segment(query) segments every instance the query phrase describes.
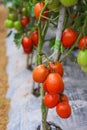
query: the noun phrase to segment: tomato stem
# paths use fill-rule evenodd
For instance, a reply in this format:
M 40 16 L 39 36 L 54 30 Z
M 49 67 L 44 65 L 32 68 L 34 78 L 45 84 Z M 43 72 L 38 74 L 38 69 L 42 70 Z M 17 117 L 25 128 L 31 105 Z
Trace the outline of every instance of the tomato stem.
M 61 47 L 60 42 L 63 28 L 63 25 L 65 17 L 66 10 L 65 7 L 62 6 L 60 10 L 59 16 L 57 29 L 56 36 L 55 45 L 57 40 L 59 43 L 59 45 L 57 49 L 55 46 L 54 51 L 55 53 L 56 51 L 56 53 L 53 58 L 54 58 L 55 62 L 58 58 L 59 61 L 61 54 Z
M 42 30 L 41 29 L 42 25 L 41 27 L 41 18 L 43 17 L 41 17 L 45 9 L 46 9 L 47 3 L 46 3 L 43 8 L 41 13 L 40 16 L 38 23 L 38 42 L 37 55 L 37 61 L 38 65 L 41 64 L 42 64 L 42 55 L 41 57 L 42 52 L 42 48 L 44 40 L 44 39 L 46 32 L 47 29 L 46 28 L 48 24 L 47 23 L 44 27 L 44 30 L 42 34 L 41 32 Z M 47 118 L 47 109 L 45 105 L 44 104 L 43 98 L 44 98 L 45 93 L 42 86 L 41 87 L 41 107 L 42 119 L 41 126 L 41 130 L 47 130 L 46 120 Z

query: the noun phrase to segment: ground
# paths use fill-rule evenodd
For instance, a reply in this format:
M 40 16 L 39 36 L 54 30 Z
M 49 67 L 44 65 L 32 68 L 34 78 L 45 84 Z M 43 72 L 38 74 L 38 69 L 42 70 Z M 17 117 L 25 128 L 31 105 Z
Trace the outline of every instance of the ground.
M 6 30 L 4 26 L 4 22 L 6 18 L 8 10 L 7 9 L 7 8 L 2 5 L 0 5 L 0 130 L 6 130 L 6 128 L 8 120 L 8 116 L 9 104 L 9 100 L 8 100 L 5 98 L 8 87 L 8 80 L 6 71 L 7 59 L 6 54 L 6 50 L 5 43 L 6 45 L 5 40 L 6 34 Z

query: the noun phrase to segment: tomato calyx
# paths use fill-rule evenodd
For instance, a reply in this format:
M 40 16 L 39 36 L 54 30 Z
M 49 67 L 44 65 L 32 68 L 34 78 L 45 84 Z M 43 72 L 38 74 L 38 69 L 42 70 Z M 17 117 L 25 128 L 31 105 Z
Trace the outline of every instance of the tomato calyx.
M 49 69 L 51 73 L 57 73 L 61 75 L 59 76 L 63 76 L 64 72 L 64 70 L 62 64 L 58 61 L 54 62 L 49 62 Z

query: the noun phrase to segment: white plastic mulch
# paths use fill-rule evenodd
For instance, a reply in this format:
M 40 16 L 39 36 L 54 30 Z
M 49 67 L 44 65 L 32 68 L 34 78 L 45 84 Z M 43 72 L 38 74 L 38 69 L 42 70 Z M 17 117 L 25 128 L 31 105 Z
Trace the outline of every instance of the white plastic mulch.
M 32 75 L 31 71 L 27 70 L 26 67 L 26 59 L 27 57 L 23 52 L 22 48 L 18 49 L 17 48 L 14 43 L 13 40 L 13 35 L 10 36 L 10 37 L 6 39 L 6 44 L 8 60 L 7 71 L 8 76 L 9 88 L 6 97 L 10 99 L 11 100 L 10 104 L 9 117 L 9 121 L 7 126 L 7 130 L 36 130 L 37 126 L 41 123 L 41 119 L 40 102 L 40 97 L 36 98 L 36 97 L 32 95 Z M 65 93 L 67 93 L 70 99 L 70 103 L 72 106 L 72 116 L 68 119 L 65 120 L 58 117 L 55 111 L 55 109 L 49 110 L 48 117 L 48 121 L 49 121 L 53 122 L 59 126 L 64 130 L 87 130 L 87 88 L 86 90 L 87 85 L 87 81 L 85 80 L 79 80 L 72 79 L 72 81 L 69 77 L 65 77 L 67 78 L 64 78 L 65 86 Z M 68 68 L 66 67 L 67 71 L 69 68 L 68 66 Z M 83 83 L 84 81 L 84 85 Z

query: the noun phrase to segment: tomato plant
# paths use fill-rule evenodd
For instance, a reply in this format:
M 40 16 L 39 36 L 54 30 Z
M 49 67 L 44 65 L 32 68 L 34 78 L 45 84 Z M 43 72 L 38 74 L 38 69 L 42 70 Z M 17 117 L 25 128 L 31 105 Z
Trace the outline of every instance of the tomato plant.
M 81 51 L 83 49 L 87 49 L 87 36 L 83 36 L 83 38 L 82 36 L 78 44 L 78 47 Z
M 32 75 L 34 81 L 38 83 L 40 83 L 41 94 L 41 101 L 42 123 L 42 128 L 43 130 L 47 130 L 48 129 L 46 123 L 47 114 L 47 110 L 46 105 L 48 108 L 52 108 L 56 106 L 56 110 L 58 115 L 63 118 L 68 118 L 71 114 L 71 109 L 67 95 L 64 94 L 64 83 L 62 77 L 64 75 L 64 71 L 62 62 L 71 54 L 72 54 L 73 50 L 76 46 L 77 49 L 77 43 L 80 50 L 79 51 L 77 58 L 78 63 L 81 67 L 81 69 L 85 72 L 87 72 L 87 47 L 86 43 L 87 31 L 87 7 L 86 9 L 87 4 L 87 0 L 82 1 L 74 0 L 54 0 L 50 1 L 46 0 L 39 0 L 41 1 L 35 0 L 29 1 L 27 0 L 22 2 L 19 0 L 16 2 L 13 0 L 12 5 L 9 9 L 9 14 L 7 20 L 7 24 L 6 26 L 9 28 L 15 28 L 16 32 L 14 36 L 14 40 L 17 46 L 22 45 L 23 49 L 26 54 L 28 54 L 32 53 L 32 49 L 36 51 L 36 61 L 37 67 L 34 68 Z M 52 50 L 52 54 L 48 54 L 42 51 L 45 44 L 46 40 L 48 42 L 49 50 L 49 51 Z M 55 28 L 56 36 L 52 35 L 50 39 L 46 37 L 49 32 L 50 35 L 49 28 L 53 29 L 54 30 Z M 15 12 L 17 16 L 16 18 L 15 16 L 13 20 L 13 15 Z M 8 22 L 10 19 L 12 21 Z
M 73 29 L 69 28 L 66 28 L 63 33 L 62 36 L 61 40 L 62 44 L 65 48 L 70 48 L 75 42 L 78 36 L 77 31 L 76 33 Z
M 71 106 L 66 102 L 62 102 L 58 103 L 58 105 L 56 107 L 56 111 L 58 115 L 62 118 L 66 118 L 70 117 L 71 113 Z
M 56 106 L 58 104 L 59 100 L 59 95 L 55 94 L 57 95 L 52 95 L 48 93 L 44 96 L 44 102 L 45 106 L 49 107 L 47 108 L 52 108 Z
M 57 94 L 63 92 L 64 88 L 64 84 L 62 79 L 60 75 L 57 73 L 50 73 L 46 79 L 45 83 L 46 82 L 47 89 L 49 93 L 53 94 Z
M 48 69 L 42 64 L 38 66 L 34 69 L 32 74 L 33 78 L 34 81 L 39 83 L 43 83 L 47 77 L 49 73 Z

